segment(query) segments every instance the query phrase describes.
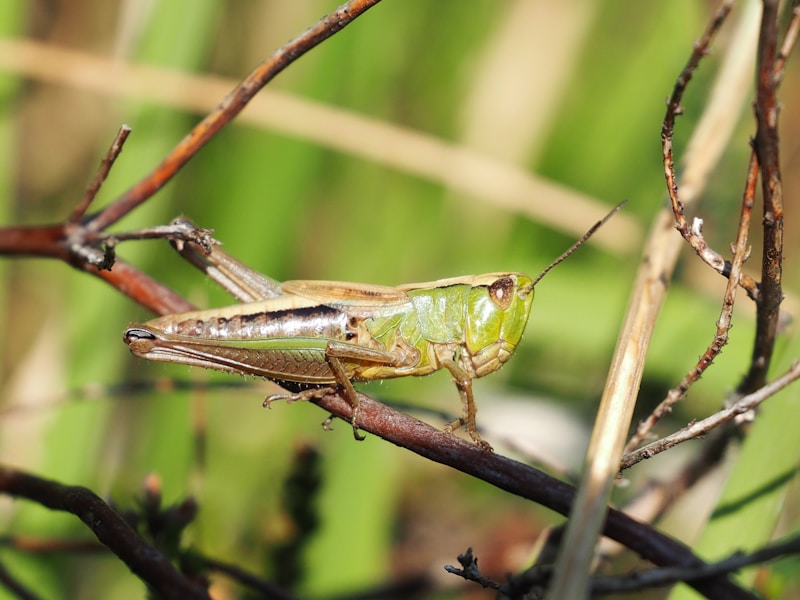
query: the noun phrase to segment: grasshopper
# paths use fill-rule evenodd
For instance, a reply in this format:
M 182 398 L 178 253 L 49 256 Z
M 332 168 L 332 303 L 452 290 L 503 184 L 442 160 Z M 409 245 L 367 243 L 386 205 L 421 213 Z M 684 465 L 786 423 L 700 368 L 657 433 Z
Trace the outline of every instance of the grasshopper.
M 178 251 L 243 303 L 227 307 L 173 314 L 129 326 L 123 336 L 133 355 L 152 360 L 184 364 L 274 380 L 292 391 L 267 397 L 265 404 L 278 399 L 303 400 L 318 398 L 339 388 L 353 408 L 352 423 L 355 439 L 363 439 L 358 432 L 359 401 L 352 382 L 410 376 L 425 376 L 443 368 L 449 370 L 463 403 L 463 414 L 445 428 L 452 432 L 463 426 L 471 439 L 483 449 L 492 449 L 478 434 L 472 380 L 497 371 L 513 354 L 525 330 L 534 297 L 534 286 L 550 270 L 586 241 L 621 205 L 595 224 L 584 236 L 534 279 L 522 273 L 507 272 L 458 277 L 395 287 L 328 281 L 289 281 L 280 283 L 252 270 L 216 247 L 204 254 L 193 244 L 178 245 Z

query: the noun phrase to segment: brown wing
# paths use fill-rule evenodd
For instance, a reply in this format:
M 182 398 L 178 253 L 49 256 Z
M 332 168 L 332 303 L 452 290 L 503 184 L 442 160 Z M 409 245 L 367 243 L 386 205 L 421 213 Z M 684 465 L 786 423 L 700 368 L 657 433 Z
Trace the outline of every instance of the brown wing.
M 338 307 L 360 307 L 379 308 L 404 304 L 410 301 L 406 291 L 393 287 L 358 283 L 312 280 L 293 280 L 281 283 L 281 289 L 284 293 L 294 295 L 313 300 L 321 304 Z

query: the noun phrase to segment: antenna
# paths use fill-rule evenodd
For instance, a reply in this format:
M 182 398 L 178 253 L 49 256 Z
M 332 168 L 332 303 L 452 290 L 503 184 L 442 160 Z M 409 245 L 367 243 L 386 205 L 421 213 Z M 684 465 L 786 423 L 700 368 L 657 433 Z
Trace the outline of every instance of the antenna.
M 597 222 L 577 241 L 566 251 L 546 267 L 532 282 L 531 287 L 534 287 L 547 273 L 577 250 L 581 246 L 603 225 L 628 202 L 625 200 L 620 203 L 610 211 L 607 215 Z

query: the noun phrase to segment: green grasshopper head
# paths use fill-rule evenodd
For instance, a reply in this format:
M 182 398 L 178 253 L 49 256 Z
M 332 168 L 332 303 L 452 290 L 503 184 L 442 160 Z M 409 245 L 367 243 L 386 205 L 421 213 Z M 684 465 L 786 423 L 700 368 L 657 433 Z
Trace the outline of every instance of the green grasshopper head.
M 534 279 L 520 273 L 494 273 L 471 278 L 472 288 L 469 293 L 467 312 L 467 322 L 465 332 L 467 356 L 463 358 L 464 362 L 470 361 L 475 377 L 481 377 L 499 369 L 510 357 L 522 337 L 531 309 L 534 293 L 534 286 L 552 269 L 568 257 L 583 244 L 610 218 L 626 203 L 622 202 L 596 223 L 575 243 L 565 252 L 551 263 Z
M 508 360 L 518 344 L 525 329 L 534 297 L 533 282 L 529 276 L 519 273 L 494 273 L 477 277 L 469 293 L 467 303 L 466 346 L 476 377 L 481 377 L 497 370 Z

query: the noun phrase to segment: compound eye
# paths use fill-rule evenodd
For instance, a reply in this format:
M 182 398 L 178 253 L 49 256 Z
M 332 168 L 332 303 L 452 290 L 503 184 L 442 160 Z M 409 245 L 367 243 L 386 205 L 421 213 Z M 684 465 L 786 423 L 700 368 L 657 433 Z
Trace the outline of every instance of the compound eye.
M 489 295 L 494 305 L 503 310 L 508 309 L 512 303 L 515 285 L 513 278 L 507 276 L 499 278 L 489 286 Z

